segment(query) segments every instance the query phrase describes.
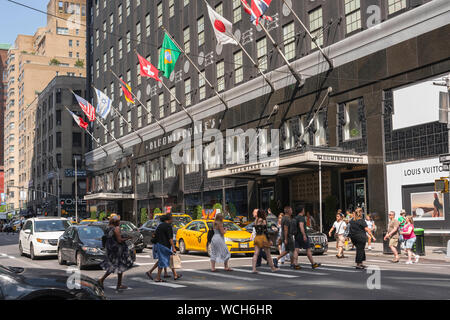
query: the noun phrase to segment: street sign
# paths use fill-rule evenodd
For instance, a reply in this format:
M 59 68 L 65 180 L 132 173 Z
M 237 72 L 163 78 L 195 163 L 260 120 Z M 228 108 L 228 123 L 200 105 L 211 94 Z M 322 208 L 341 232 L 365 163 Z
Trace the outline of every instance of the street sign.
M 440 163 L 450 163 L 450 154 L 443 154 L 439 156 L 439 159 Z

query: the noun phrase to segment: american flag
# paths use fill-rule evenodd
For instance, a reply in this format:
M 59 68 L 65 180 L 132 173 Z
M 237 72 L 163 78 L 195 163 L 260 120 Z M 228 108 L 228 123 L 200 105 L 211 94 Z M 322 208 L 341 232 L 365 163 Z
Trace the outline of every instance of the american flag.
M 92 122 L 95 121 L 96 117 L 96 113 L 95 109 L 91 104 L 81 97 L 74 93 L 73 93 L 77 100 L 79 104 L 79 105 L 88 118 L 88 120 Z
M 245 12 L 251 16 L 251 21 L 254 25 L 258 25 L 260 17 L 269 21 L 273 21 L 272 17 L 263 15 L 267 10 L 269 7 L 272 0 L 251 0 L 251 6 L 248 5 L 247 0 L 241 0 L 241 2 L 243 6 Z

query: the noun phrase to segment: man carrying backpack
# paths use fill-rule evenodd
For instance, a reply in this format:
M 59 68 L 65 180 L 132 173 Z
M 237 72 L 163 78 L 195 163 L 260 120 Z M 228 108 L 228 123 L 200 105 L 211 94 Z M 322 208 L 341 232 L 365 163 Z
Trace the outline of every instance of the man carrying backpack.
M 298 215 L 291 220 L 295 222 L 295 234 L 295 239 L 294 264 L 293 268 L 299 271 L 300 267 L 298 261 L 299 250 L 302 249 L 306 250 L 306 253 L 309 260 L 313 269 L 320 267 L 321 263 L 315 263 L 313 259 L 312 254 L 311 245 L 308 237 L 306 231 L 306 221 L 304 208 L 300 206 Z

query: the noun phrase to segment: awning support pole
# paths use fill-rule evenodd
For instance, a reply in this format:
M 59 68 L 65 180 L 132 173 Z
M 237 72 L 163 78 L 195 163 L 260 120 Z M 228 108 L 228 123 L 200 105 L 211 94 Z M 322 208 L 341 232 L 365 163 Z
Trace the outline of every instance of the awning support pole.
M 320 221 L 320 231 L 322 234 L 323 230 L 323 222 L 322 213 L 323 215 L 322 208 L 322 169 L 321 160 L 319 160 L 319 203 Z

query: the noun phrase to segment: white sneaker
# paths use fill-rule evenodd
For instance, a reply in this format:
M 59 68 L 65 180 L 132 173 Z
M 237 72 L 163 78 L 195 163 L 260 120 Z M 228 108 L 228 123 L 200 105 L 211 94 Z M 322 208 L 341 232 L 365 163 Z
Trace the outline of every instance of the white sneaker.
M 371 251 L 372 249 L 371 245 L 370 247 L 369 245 L 368 250 Z
M 404 264 L 408 264 L 409 265 L 414 263 L 412 261 L 408 261 Z
M 416 255 L 414 263 L 418 263 L 419 262 L 420 256 L 418 255 Z

